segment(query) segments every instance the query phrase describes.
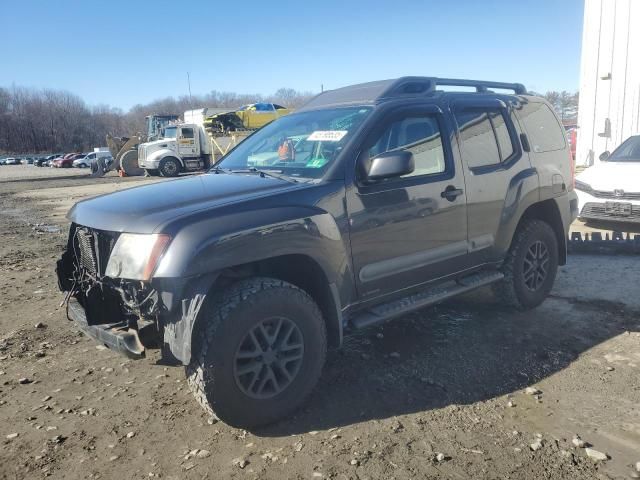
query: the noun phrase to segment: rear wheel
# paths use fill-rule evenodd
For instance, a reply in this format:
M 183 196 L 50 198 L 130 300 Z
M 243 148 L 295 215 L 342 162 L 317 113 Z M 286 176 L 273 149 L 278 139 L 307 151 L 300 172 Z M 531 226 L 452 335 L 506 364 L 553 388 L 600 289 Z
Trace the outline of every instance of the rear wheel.
M 159 171 L 162 176 L 167 177 L 174 177 L 179 175 L 180 169 L 180 164 L 177 158 L 169 157 L 162 160 L 159 165 Z
M 193 337 L 201 340 L 194 346 L 191 364 L 187 368 L 188 382 L 194 394 L 205 410 L 231 425 L 241 427 L 254 427 L 280 420 L 295 410 L 312 390 L 319 378 L 326 355 L 326 334 L 324 321 L 316 304 L 306 292 L 286 282 L 270 278 L 253 278 L 240 282 L 221 293 L 201 314 L 199 330 Z
M 505 275 L 504 279 L 493 286 L 494 292 L 499 300 L 504 303 L 522 309 L 531 309 L 542 303 L 549 293 L 553 285 L 557 271 L 558 263 L 558 243 L 554 232 L 550 225 L 543 221 L 535 219 L 525 220 L 518 227 L 508 254 L 503 265 L 502 270 Z

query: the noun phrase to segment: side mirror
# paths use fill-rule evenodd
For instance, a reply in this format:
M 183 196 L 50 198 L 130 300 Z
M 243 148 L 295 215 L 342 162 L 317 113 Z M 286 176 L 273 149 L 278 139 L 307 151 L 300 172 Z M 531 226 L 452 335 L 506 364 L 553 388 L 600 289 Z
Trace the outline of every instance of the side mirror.
M 610 156 L 610 152 L 608 151 L 606 151 L 601 154 L 600 153 L 599 160 L 602 161 L 607 161 Z
M 413 172 L 415 168 L 415 164 L 413 154 L 408 151 L 390 151 L 381 154 L 369 160 L 368 168 L 366 168 L 366 180 L 375 181 L 384 179 L 397 177 L 409 174 Z

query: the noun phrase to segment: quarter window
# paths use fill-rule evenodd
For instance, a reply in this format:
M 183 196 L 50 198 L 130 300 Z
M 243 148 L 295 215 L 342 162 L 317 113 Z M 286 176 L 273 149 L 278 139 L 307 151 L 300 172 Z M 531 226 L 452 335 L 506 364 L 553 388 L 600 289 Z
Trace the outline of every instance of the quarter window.
M 410 151 L 413 155 L 415 164 L 415 170 L 402 178 L 443 173 L 445 169 L 445 159 L 441 134 L 438 122 L 435 116 L 409 116 L 394 121 L 388 126 L 370 149 L 369 154 L 371 158 L 386 152 L 396 150 Z
M 544 103 L 528 103 L 523 105 L 521 109 L 518 113 L 518 116 L 523 123 L 533 152 L 540 153 L 563 149 L 565 146 L 565 142 L 563 132 L 555 116 L 548 106 Z

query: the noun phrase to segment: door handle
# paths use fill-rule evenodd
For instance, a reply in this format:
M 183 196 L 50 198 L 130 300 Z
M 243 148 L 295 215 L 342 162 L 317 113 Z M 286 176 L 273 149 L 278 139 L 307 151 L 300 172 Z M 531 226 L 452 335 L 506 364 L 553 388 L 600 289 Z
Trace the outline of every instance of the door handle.
M 455 187 L 449 184 L 443 192 L 441 192 L 441 197 L 446 199 L 451 202 L 455 201 L 455 199 L 459 196 L 463 194 L 463 190 Z

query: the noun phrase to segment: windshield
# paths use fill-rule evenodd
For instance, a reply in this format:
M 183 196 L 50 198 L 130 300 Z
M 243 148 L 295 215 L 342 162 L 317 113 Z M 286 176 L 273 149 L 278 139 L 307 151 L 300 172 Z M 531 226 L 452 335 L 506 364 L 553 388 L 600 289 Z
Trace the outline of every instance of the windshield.
M 640 162 L 640 136 L 635 136 L 629 138 L 618 147 L 607 159 L 607 161 L 618 162 Z
M 316 179 L 322 177 L 330 165 L 337 157 L 348 140 L 362 123 L 372 109 L 367 107 L 351 107 L 303 112 L 283 117 L 269 124 L 246 139 L 218 163 L 215 167 L 230 170 L 257 169 L 267 171 L 275 171 L 289 176 Z
M 176 138 L 177 134 L 177 127 L 173 126 L 175 127 L 167 127 L 165 128 L 163 138 Z

